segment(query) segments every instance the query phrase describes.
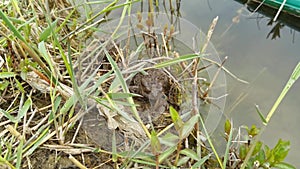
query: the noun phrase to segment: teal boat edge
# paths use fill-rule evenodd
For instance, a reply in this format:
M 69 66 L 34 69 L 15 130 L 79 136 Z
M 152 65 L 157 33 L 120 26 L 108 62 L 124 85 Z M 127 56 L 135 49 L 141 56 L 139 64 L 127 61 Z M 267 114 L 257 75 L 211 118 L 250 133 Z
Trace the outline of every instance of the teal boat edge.
M 286 1 L 283 8 L 284 10 L 290 13 L 300 16 L 300 0 L 286 0 Z M 265 4 L 279 9 L 279 8 L 282 4 L 283 2 L 284 4 L 284 0 L 259 0 Z

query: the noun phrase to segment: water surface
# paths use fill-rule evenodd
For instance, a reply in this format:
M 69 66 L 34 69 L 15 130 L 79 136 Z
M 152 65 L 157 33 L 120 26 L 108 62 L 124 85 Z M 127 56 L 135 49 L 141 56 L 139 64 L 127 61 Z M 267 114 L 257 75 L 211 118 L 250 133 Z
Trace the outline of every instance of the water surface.
M 227 78 L 229 95 L 226 101 L 226 113 L 233 118 L 236 127 L 243 124 L 250 125 L 255 124 L 261 126 L 261 122 L 255 110 L 255 104 L 258 104 L 263 113 L 267 114 L 280 93 L 285 84 L 297 63 L 300 61 L 300 37 L 299 32 L 285 26 L 280 30 L 280 38 L 271 39 L 272 36 L 267 37 L 275 24 L 271 26 L 266 26 L 270 19 L 258 14 L 250 14 L 246 7 L 233 0 L 220 0 L 216 1 L 210 0 L 192 0 L 188 2 L 183 2 L 181 7 L 183 16 L 206 32 L 209 27 L 211 21 L 214 17 L 219 16 L 219 21 L 212 41 L 221 57 L 230 56 L 225 65 L 235 74 L 241 78 L 250 82 L 249 85 L 242 84 L 230 77 Z M 296 168 L 300 167 L 298 155 L 300 148 L 300 138 L 298 121 L 300 120 L 299 104 L 300 98 L 300 81 L 297 81 L 279 107 L 262 137 L 263 141 L 271 147 L 275 146 L 279 138 L 291 141 L 291 149 L 286 161 L 292 163 Z M 238 105 L 235 104 L 240 96 L 244 97 Z M 239 23 L 232 23 L 237 20 L 239 18 Z

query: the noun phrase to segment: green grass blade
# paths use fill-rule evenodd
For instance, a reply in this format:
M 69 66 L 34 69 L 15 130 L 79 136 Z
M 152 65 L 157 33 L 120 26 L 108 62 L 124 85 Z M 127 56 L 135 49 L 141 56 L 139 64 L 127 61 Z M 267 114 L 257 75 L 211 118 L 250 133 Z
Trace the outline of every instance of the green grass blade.
M 83 28 L 91 22 L 95 20 L 96 18 L 105 13 L 114 9 L 115 8 L 111 8 L 114 7 L 119 0 L 114 0 L 114 1 L 109 4 L 109 5 L 99 12 L 93 16 L 85 22 L 83 23 L 74 30 L 72 31 L 61 39 L 64 40 L 76 32 L 77 33 L 79 33 L 79 30 Z
M 232 121 L 231 123 L 229 120 L 225 122 L 230 122 L 230 128 L 227 142 L 224 156 L 223 165 L 224 166 L 226 166 L 227 162 L 229 158 L 229 156 L 228 158 L 229 154 L 231 142 L 233 138 L 233 128 Z M 228 132 L 227 133 L 228 135 Z
M 151 136 L 150 141 L 152 153 L 155 155 L 160 153 L 161 149 L 161 144 L 158 137 L 156 132 L 153 130 L 151 132 Z
M 177 148 L 176 144 L 175 146 L 171 147 L 166 150 L 161 154 L 159 156 L 159 163 L 163 163 L 162 162 L 173 154 Z
M 43 41 L 47 40 L 50 35 L 51 37 L 51 35 L 53 31 L 50 29 L 54 29 L 56 27 L 57 21 L 56 19 L 55 21 L 50 24 L 52 25 L 50 25 L 46 28 L 44 29 L 42 33 L 41 33 L 39 37 L 39 41 Z
M 25 148 L 23 149 L 23 153 L 26 152 L 24 155 L 24 156 L 28 156 L 32 154 L 37 148 L 39 148 L 40 145 L 46 141 L 43 139 L 47 138 L 48 133 L 49 131 L 49 127 L 45 129 L 44 129 L 40 135 L 39 134 L 38 138 L 35 139 L 37 140 L 35 140 Z
M 87 88 L 89 84 L 95 80 L 95 77 L 99 69 L 98 68 L 100 67 L 97 67 L 93 73 L 89 76 L 79 88 L 81 88 L 78 90 L 83 91 L 84 89 L 86 93 L 88 96 L 93 92 L 98 89 L 98 88 L 101 84 L 102 83 L 111 75 L 113 71 L 112 70 L 101 76 L 100 77 L 95 83 L 92 87 L 89 88 L 89 90 L 85 90 Z
M 291 79 L 296 80 L 299 78 L 300 74 L 300 61 L 295 68 L 291 76 Z
M 22 154 L 23 150 L 22 152 L 23 148 L 22 150 L 24 142 L 23 135 L 20 140 L 20 142 L 17 148 L 17 155 L 16 168 L 19 168 L 17 169 L 21 168 L 22 158 Z
M 65 66 L 69 75 L 70 75 L 72 81 L 73 74 L 72 70 L 71 65 L 72 64 L 70 58 L 67 58 L 67 57 L 63 48 L 61 44 L 58 39 L 56 32 L 55 34 L 55 29 L 52 24 L 51 21 L 52 20 L 48 17 L 51 15 L 45 12 L 44 13 L 45 17 L 46 15 L 47 22 L 51 31 L 53 39 L 53 43 L 55 47 L 57 47 L 62 58 Z M 51 77 L 52 73 L 49 73 L 48 76 L 49 78 L 53 79 L 54 84 L 58 84 L 56 78 L 52 76 Z M 69 56 L 71 54 L 69 50 L 68 52 Z
M 129 89 L 127 85 L 119 68 L 116 63 L 110 55 L 107 50 L 104 50 L 105 54 L 113 69 L 116 75 L 116 78 L 118 78 L 120 82 L 122 88 L 124 93 L 130 93 Z M 146 127 L 143 123 L 136 108 L 136 106 L 131 106 L 131 108 L 135 117 L 138 121 L 142 127 L 144 131 L 148 137 L 149 138 L 151 138 L 151 135 Z M 130 105 L 135 105 L 132 97 L 128 97 L 127 100 L 128 101 Z
M 116 74 L 117 79 L 118 79 L 123 90 L 123 92 L 128 93 L 130 93 L 127 85 L 120 70 L 118 66 L 111 56 L 110 55 L 106 49 L 105 52 L 106 56 L 110 63 L 113 69 Z
M 206 155 L 205 157 L 201 158 L 202 159 L 198 161 L 190 168 L 194 169 L 197 169 L 203 165 L 211 156 L 210 154 Z
M 119 23 L 114 30 L 114 31 L 111 36 L 112 37 L 114 37 L 121 26 L 125 17 L 127 12 L 128 12 L 130 16 L 130 12 L 127 11 L 131 9 L 128 7 L 130 7 L 132 2 L 128 0 L 125 2 L 126 4 L 123 9 L 120 19 Z
M 0 79 L 8 78 L 13 77 L 16 75 L 14 72 L 0 72 Z
M 200 160 L 200 158 L 195 151 L 194 151 L 190 149 L 187 148 L 182 150 L 181 149 L 180 154 L 186 155 L 184 156 L 190 157 L 190 158 L 195 160 L 198 161 Z
M 267 122 L 266 119 L 260 110 L 258 105 L 255 105 L 256 111 L 259 115 L 259 116 L 264 124 L 268 123 Z
M 266 118 L 266 122 L 265 124 L 266 126 L 268 122 L 269 122 L 275 111 L 276 110 L 283 99 L 294 83 L 299 77 L 300 75 L 300 63 L 299 61 L 293 72 L 291 76 L 281 93 L 271 109 Z
M 22 83 L 21 84 L 17 78 L 14 78 L 14 81 L 15 79 L 17 89 L 22 93 L 25 93 L 25 89 L 23 88 Z
M 24 104 L 18 113 L 16 120 L 17 122 L 21 120 L 28 111 L 31 105 L 32 105 L 32 101 L 31 98 L 28 98 L 25 102 Z
M 190 159 L 189 157 L 185 156 L 186 157 L 181 157 L 178 161 L 177 166 L 182 166 L 186 164 L 187 164 Z
M 174 59 L 162 62 L 155 65 L 154 64 L 154 68 L 162 68 L 173 65 L 174 64 L 175 64 L 186 61 L 190 60 L 204 56 L 203 54 L 187 54 L 189 55 L 184 55 L 177 58 L 174 58 Z
M 48 54 L 45 44 L 45 42 L 43 41 L 39 43 L 38 46 L 39 51 L 41 55 L 45 60 L 46 61 L 50 68 L 51 72 L 55 72 L 54 67 L 54 66 L 51 61 L 51 59 Z
M 83 93 L 82 89 L 80 92 L 80 90 L 75 77 L 75 74 L 72 61 L 71 61 L 72 59 L 71 54 L 71 50 L 70 43 L 68 43 L 68 55 L 69 67 L 70 71 L 69 69 L 68 72 L 70 76 L 72 82 L 72 86 L 74 90 L 74 92 L 82 106 L 85 105 L 85 104 L 81 95 L 82 91 Z
M 0 109 L 0 113 L 2 114 L 11 121 L 14 122 L 16 122 L 17 121 L 15 117 L 11 115 L 10 114 L 10 113 L 4 110 Z
M 1 9 L 0 10 L 0 18 L 1 16 L 3 20 L 11 31 L 13 32 L 15 36 L 24 42 L 26 42 L 25 38 L 21 35 L 21 34 L 11 22 L 7 16 L 6 17 L 6 13 L 5 15 Z
M 97 90 L 98 88 L 104 81 L 105 80 L 112 74 L 112 71 L 110 71 L 100 77 L 90 89 L 86 91 L 86 92 L 88 96 L 93 92 Z M 86 86 L 86 85 L 90 83 L 84 83 L 81 87 L 80 85 L 80 90 L 83 90 Z M 91 76 L 92 79 L 94 76 Z M 87 82 L 90 80 L 85 81 Z
M 188 137 L 191 133 L 195 126 L 195 125 L 198 121 L 199 115 L 195 115 L 191 117 L 188 121 L 184 122 L 183 126 L 182 127 L 181 138 L 179 139 L 183 139 Z
M 75 11 L 76 13 L 77 9 L 75 7 L 64 19 L 63 21 L 56 30 L 55 32 L 59 32 L 63 27 L 65 27 L 70 18 L 74 13 Z
M 209 134 L 205 126 L 205 124 L 201 116 L 198 116 L 200 119 L 201 124 L 203 127 L 204 132 L 206 136 L 210 146 L 211 146 L 211 148 L 216 157 L 219 164 L 221 168 L 221 169 L 225 169 L 225 168 L 222 163 L 218 154 L 213 144 L 211 139 L 210 138 Z
M 15 168 L 11 163 L 8 163 L 10 162 L 6 160 L 6 159 L 1 156 L 0 157 L 0 164 L 4 164 L 8 166 L 12 169 L 16 169 Z
M 62 98 L 63 97 L 60 96 L 56 97 L 54 101 L 53 107 L 52 111 L 53 109 L 54 113 L 56 113 L 58 109 L 61 104 Z

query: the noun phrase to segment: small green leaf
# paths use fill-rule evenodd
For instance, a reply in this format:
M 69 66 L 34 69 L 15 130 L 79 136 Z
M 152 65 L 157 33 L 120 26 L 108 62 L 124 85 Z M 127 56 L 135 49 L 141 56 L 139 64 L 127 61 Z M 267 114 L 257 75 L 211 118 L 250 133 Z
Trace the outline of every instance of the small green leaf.
M 182 128 L 181 138 L 179 139 L 183 139 L 187 137 L 188 137 L 194 128 L 195 124 L 198 122 L 199 116 L 200 115 L 196 115 L 192 116 L 187 122 L 185 122 Z
M 160 154 L 161 150 L 161 145 L 156 132 L 153 130 L 152 129 L 151 136 L 151 141 L 150 139 L 151 143 L 150 141 L 152 153 L 155 155 Z
M 271 153 L 267 158 L 269 163 L 274 164 L 275 162 L 275 157 L 273 153 Z
M 17 89 L 23 93 L 25 93 L 25 91 L 22 85 L 17 78 L 13 79 L 15 80 Z
M 174 124 L 174 126 L 177 132 L 178 131 L 180 134 L 180 131 L 183 125 L 183 122 L 179 115 L 179 114 L 171 105 L 169 109 L 169 110 L 171 117 L 172 120 Z
M 209 159 L 211 155 L 210 154 L 206 155 L 206 156 L 202 158 L 192 166 L 192 169 L 200 168 L 204 163 L 205 162 Z
M 187 148 L 182 150 L 181 149 L 180 154 L 186 155 L 186 156 L 191 158 L 192 159 L 199 161 L 201 159 L 197 154 L 197 153 L 190 149 Z
M 271 154 L 271 150 L 270 149 L 266 144 L 264 148 L 266 156 L 267 156 L 268 158 L 269 154 Z
M 190 157 L 185 156 L 185 157 L 180 158 L 177 163 L 177 166 L 181 166 L 185 164 L 189 161 Z
M 256 144 L 252 153 L 252 155 L 254 155 L 258 153 L 260 151 L 263 144 L 261 141 L 258 141 Z
M 229 119 L 227 119 L 225 123 L 224 128 L 225 132 L 227 135 L 228 137 L 230 135 L 231 127 L 231 123 Z
M 284 160 L 288 153 L 290 149 L 290 141 L 284 141 L 280 139 L 279 139 L 278 143 L 276 145 L 273 150 L 270 151 L 272 151 L 274 155 L 275 161 L 282 162 Z
M 260 163 L 261 165 L 265 160 L 266 158 L 265 153 L 263 149 L 260 149 L 260 150 L 257 156 L 257 159 Z
M 225 123 L 225 130 L 226 136 L 225 136 L 227 143 L 226 145 L 225 154 L 223 158 L 223 166 L 227 166 L 227 162 L 230 160 L 227 160 L 231 157 L 229 157 L 230 153 L 230 150 L 232 145 L 233 133 L 232 122 L 231 122 L 227 119 Z
M 255 126 L 256 125 L 252 125 L 251 129 L 249 129 L 247 128 L 248 135 L 252 137 L 254 137 L 258 134 L 259 134 L 260 129 Z
M 159 155 L 159 163 L 161 163 L 166 159 L 172 155 L 177 148 L 177 146 L 174 146 L 169 148 Z
M 240 159 L 244 160 L 246 157 L 248 150 L 248 149 L 245 145 L 241 145 L 239 149 L 239 155 Z
M 176 135 L 171 133 L 168 133 L 166 134 L 162 137 L 160 139 L 160 143 L 166 145 L 170 147 L 176 145 L 179 139 L 180 138 Z
M 273 163 L 275 158 L 274 159 L 273 149 L 270 149 L 266 144 L 265 147 L 264 147 L 266 159 L 268 159 L 269 164 L 270 163 Z

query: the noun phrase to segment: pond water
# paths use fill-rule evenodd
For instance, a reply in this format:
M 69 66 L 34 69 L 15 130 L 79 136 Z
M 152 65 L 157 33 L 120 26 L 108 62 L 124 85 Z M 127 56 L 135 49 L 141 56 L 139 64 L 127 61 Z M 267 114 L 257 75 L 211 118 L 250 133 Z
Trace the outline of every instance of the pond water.
M 280 37 L 276 36 L 273 40 L 272 37 L 276 31 L 270 33 L 276 24 L 268 25 L 270 19 L 257 13 L 251 14 L 245 6 L 234 0 L 190 0 L 188 1 L 182 1 L 180 10 L 181 16 L 206 32 L 213 18 L 219 15 L 219 20 L 213 35 L 212 42 L 219 53 L 221 60 L 226 56 L 229 57 L 225 64 L 228 69 L 240 78 L 249 82 L 249 84 L 244 84 L 227 75 L 227 86 L 228 94 L 225 111 L 226 115 L 233 118 L 235 128 L 243 124 L 250 126 L 254 124 L 258 126 L 263 126 L 255 109 L 255 104 L 258 104 L 262 112 L 266 115 L 277 98 L 297 63 L 300 61 L 299 46 L 300 48 L 300 37 L 299 33 L 289 27 L 280 25 Z M 298 155 L 300 150 L 300 137 L 298 123 L 300 119 L 299 105 L 300 95 L 300 81 L 297 81 L 289 92 L 275 113 L 262 136 L 262 140 L 271 147 L 274 147 L 278 139 L 291 140 L 291 149 L 286 161 L 292 164 L 297 168 L 300 168 Z
M 258 104 L 262 112 L 266 115 L 277 98 L 297 63 L 300 61 L 300 37 L 299 32 L 285 26 L 280 30 L 280 38 L 271 39 L 272 36 L 267 37 L 275 24 L 271 26 L 266 25 L 271 20 L 256 13 L 251 15 L 245 6 L 233 0 L 220 0 L 216 1 L 208 0 L 192 0 L 181 3 L 181 12 L 182 16 L 206 32 L 213 18 L 219 15 L 219 21 L 213 36 L 213 43 L 221 57 L 230 56 L 225 65 L 228 69 L 239 77 L 250 82 L 249 85 L 242 84 L 229 77 L 227 79 L 227 86 L 229 95 L 226 101 L 226 114 L 233 118 L 235 126 L 245 124 L 250 125 L 255 124 L 261 127 L 261 122 L 254 105 Z M 292 163 L 296 168 L 300 167 L 299 159 L 300 141 L 299 126 L 300 114 L 299 100 L 300 102 L 300 81 L 297 81 L 281 104 L 272 119 L 267 129 L 262 136 L 264 142 L 272 147 L 277 143 L 278 139 L 291 140 L 291 149 L 286 161 Z M 238 24 L 232 21 L 239 19 Z M 239 100 L 242 96 L 243 100 Z

